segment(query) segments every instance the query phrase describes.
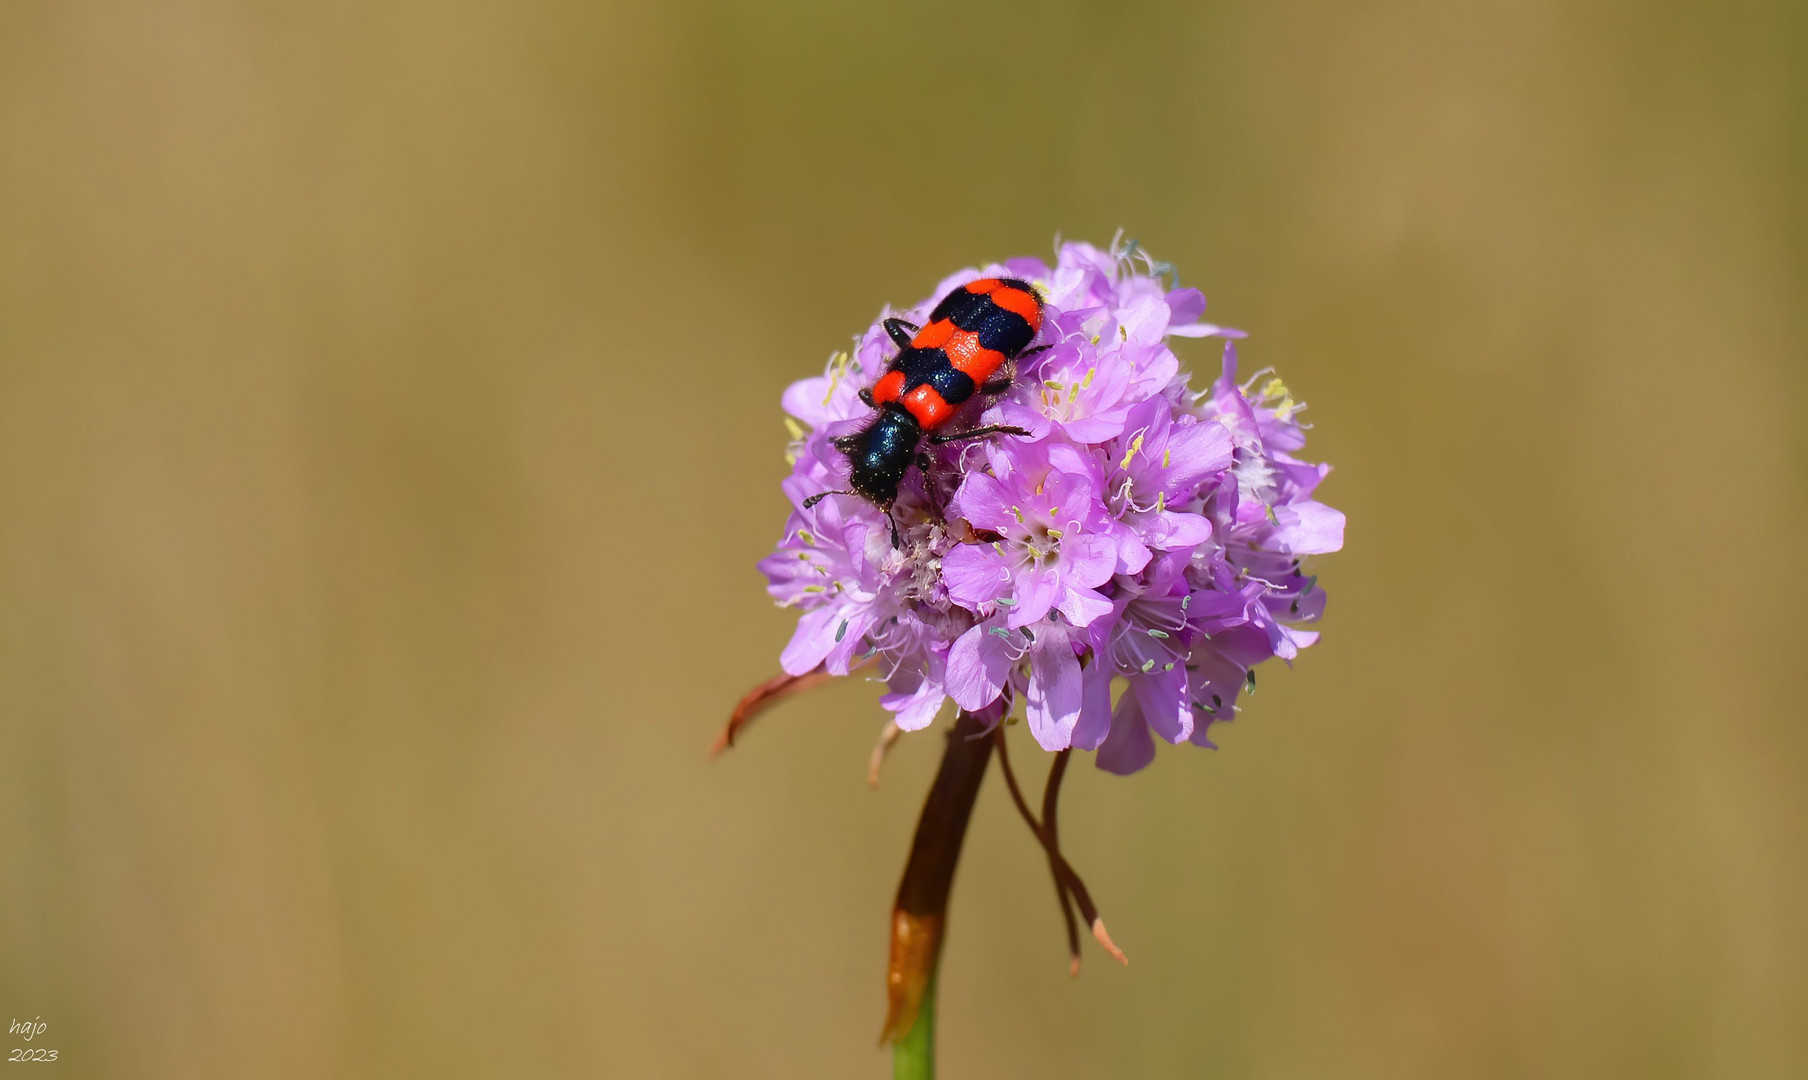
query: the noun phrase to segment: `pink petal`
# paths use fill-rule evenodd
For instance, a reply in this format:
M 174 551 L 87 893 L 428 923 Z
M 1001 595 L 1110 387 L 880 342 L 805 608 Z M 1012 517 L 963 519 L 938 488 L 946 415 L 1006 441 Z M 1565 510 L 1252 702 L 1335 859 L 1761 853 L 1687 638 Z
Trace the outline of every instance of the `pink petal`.
M 1069 587 L 1063 589 L 1058 609 L 1075 627 L 1085 627 L 1098 619 L 1111 614 L 1114 608 L 1112 603 L 1090 589 L 1076 589 Z
M 781 668 L 788 674 L 795 676 L 806 674 L 816 669 L 834 646 L 834 630 L 841 620 L 838 608 L 824 607 L 805 612 L 800 618 L 792 639 L 781 654 L 780 660 Z
M 1115 569 L 1117 573 L 1132 574 L 1139 573 L 1151 560 L 1152 552 L 1132 528 L 1119 522 L 1112 522 L 1110 537 L 1116 556 Z
M 999 698 L 1012 666 L 1014 651 L 1010 644 L 991 632 L 997 623 L 989 622 L 973 626 L 955 641 L 949 652 L 945 680 L 945 690 L 963 709 L 974 711 L 988 706 Z
M 1107 537 L 1094 533 L 1081 533 L 1063 537 L 1060 554 L 1060 563 L 1065 580 L 1072 588 L 1091 589 L 1101 586 L 1110 580 L 1117 568 L 1118 560 L 1117 546 Z M 1143 562 L 1147 563 L 1147 553 L 1145 548 Z
M 1177 288 L 1168 292 L 1165 297 L 1169 309 L 1171 322 L 1177 324 L 1193 324 L 1204 314 L 1207 307 L 1206 296 L 1197 288 Z
M 907 695 L 895 694 L 881 696 L 881 706 L 895 713 L 894 719 L 900 729 L 907 731 L 920 730 L 930 725 L 947 700 L 947 696 L 941 687 L 927 680 L 912 693 Z
M 1100 769 L 1119 775 L 1130 775 L 1147 766 L 1155 757 L 1155 749 L 1148 725 L 1137 703 L 1137 695 L 1125 692 L 1121 697 L 1111 723 L 1110 732 L 1098 749 L 1095 763 Z
M 1095 659 L 1082 672 L 1082 701 L 1080 714 L 1072 735 L 1072 747 L 1081 750 L 1095 750 L 1106 737 L 1110 729 L 1112 708 L 1111 697 L 1111 672 L 1108 665 Z
M 1017 522 L 1011 509 L 1012 501 L 1010 493 L 999 481 L 983 473 L 971 472 L 963 481 L 954 499 L 953 509 L 977 528 L 1003 533 Z
M 1060 425 L 1069 438 L 1082 442 L 1098 443 L 1107 441 L 1123 432 L 1128 412 L 1127 407 L 1115 406 L 1093 415 L 1080 417 Z
M 1274 507 L 1276 528 L 1272 538 L 1276 549 L 1295 555 L 1322 554 L 1342 549 L 1345 520 L 1343 513 L 1316 501 Z
M 1073 729 L 1078 721 L 1082 699 L 1080 665 L 1067 641 L 1059 639 L 1036 653 L 1025 698 L 1027 720 L 1032 733 L 1043 748 L 1052 751 L 1069 748 Z
M 985 420 L 989 423 L 1001 423 L 1024 428 L 1032 432 L 1030 441 L 1036 441 L 1046 437 L 1053 429 L 1053 422 L 1045 413 L 1014 400 L 1006 400 L 999 403 L 994 413 L 989 412 Z
M 1045 567 L 1019 572 L 1016 577 L 1016 606 L 1010 609 L 1006 624 L 1014 630 L 1042 620 L 1052 608 L 1060 593 L 1060 579 L 1054 570 Z
M 1138 522 L 1144 541 L 1152 547 L 1163 550 L 1173 550 L 1194 547 L 1210 539 L 1212 532 L 1211 522 L 1201 515 L 1171 511 L 1162 511 L 1143 515 Z
M 847 607 L 841 619 L 831 622 L 827 631 L 832 645 L 822 661 L 830 672 L 837 675 L 848 675 L 850 662 L 856 650 L 861 648 L 866 635 L 876 620 L 871 604 L 860 604 Z
M 1010 593 L 1011 581 L 1009 562 L 990 544 L 961 544 L 952 549 L 942 560 L 942 579 L 951 598 L 970 609 L 993 601 Z
M 1190 737 L 1194 724 L 1186 693 L 1186 671 L 1178 665 L 1174 671 L 1157 671 L 1129 678 L 1131 690 L 1136 695 L 1139 707 L 1152 729 L 1168 742 L 1178 744 Z
M 1224 471 L 1231 466 L 1233 443 L 1230 433 L 1222 424 L 1211 422 L 1176 425 L 1170 429 L 1165 452 L 1164 486 L 1171 492 L 1182 491 L 1189 493 L 1211 474 Z
M 1168 333 L 1172 335 L 1190 338 L 1198 338 L 1214 336 L 1239 339 L 1247 337 L 1247 332 L 1204 322 L 1200 322 L 1191 325 L 1170 327 Z

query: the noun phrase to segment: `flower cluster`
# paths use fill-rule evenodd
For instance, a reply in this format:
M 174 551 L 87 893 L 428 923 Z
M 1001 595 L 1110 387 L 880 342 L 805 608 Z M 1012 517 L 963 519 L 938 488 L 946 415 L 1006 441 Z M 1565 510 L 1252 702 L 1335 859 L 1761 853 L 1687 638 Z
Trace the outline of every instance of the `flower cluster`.
M 1203 322 L 1205 296 L 1164 280 L 1170 269 L 1127 247 L 1065 243 L 1053 267 L 1027 257 L 951 276 L 917 307 L 883 314 L 822 376 L 792 384 L 782 400 L 793 421 L 792 473 L 781 485 L 793 507 L 780 547 L 760 564 L 775 600 L 802 613 L 781 663 L 787 674 L 846 673 L 872 662 L 889 689 L 880 701 L 904 731 L 926 727 L 948 701 L 992 721 L 1021 700 L 1030 729 L 1043 748 L 1095 750 L 1102 769 L 1130 774 L 1154 758 L 1153 737 L 1210 747 L 1210 724 L 1231 719 L 1258 663 L 1273 656 L 1289 661 L 1318 634 L 1300 627 L 1319 618 L 1326 598 L 1301 560 L 1342 547 L 1343 515 L 1312 498 L 1329 467 L 1295 459 L 1304 442 L 1299 403 L 1266 371 L 1239 385 L 1234 330 Z M 1012 389 L 956 423 L 1008 423 L 1031 432 L 925 449 L 927 469 L 911 469 L 891 511 L 902 542 L 895 547 L 884 511 L 858 498 L 835 497 L 803 509 L 808 496 L 847 486 L 848 463 L 831 439 L 860 429 L 873 415 L 857 394 L 884 372 L 895 350 L 881 323 L 890 314 L 919 323 L 945 292 L 981 275 L 1031 280 L 1046 302 L 1039 353 L 1021 362 Z M 1221 377 L 1195 393 L 1169 343 L 1171 338 L 1225 338 Z

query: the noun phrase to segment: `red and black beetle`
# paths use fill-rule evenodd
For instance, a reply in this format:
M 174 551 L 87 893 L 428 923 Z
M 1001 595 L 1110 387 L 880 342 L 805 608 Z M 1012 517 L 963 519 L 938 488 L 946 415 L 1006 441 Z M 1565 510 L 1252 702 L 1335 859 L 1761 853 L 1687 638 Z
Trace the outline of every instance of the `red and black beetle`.
M 1043 302 L 1032 284 L 1013 278 L 982 278 L 953 289 L 935 306 L 927 324 L 920 328 L 897 318 L 885 319 L 884 329 L 901 350 L 875 384 L 860 391 L 861 400 L 880 410 L 864 429 L 834 440 L 849 457 L 851 490 L 823 492 L 804 500 L 806 509 L 832 494 L 858 495 L 888 512 L 907 469 L 916 461 L 918 445 L 925 436 L 937 444 L 998 434 L 1030 435 L 1029 431 L 1009 425 L 992 425 L 935 435 L 975 393 L 996 394 L 1008 389 L 1012 381 L 1011 362 L 1024 352 L 1043 325 Z M 895 522 L 892 527 L 894 547 L 899 543 Z

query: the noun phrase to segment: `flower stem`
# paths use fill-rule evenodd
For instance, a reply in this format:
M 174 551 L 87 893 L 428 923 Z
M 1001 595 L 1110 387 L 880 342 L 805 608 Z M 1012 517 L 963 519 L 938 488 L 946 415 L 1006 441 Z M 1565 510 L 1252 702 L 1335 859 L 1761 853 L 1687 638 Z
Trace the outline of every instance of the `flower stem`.
M 894 1080 L 935 1080 L 935 1003 L 937 976 L 940 972 L 932 971 L 919 1005 L 916 1021 L 908 1034 L 894 1044 L 893 1067 Z
M 970 816 L 994 746 L 983 724 L 963 712 L 950 732 L 945 754 L 920 816 L 907 865 L 901 878 L 892 914 L 887 987 L 889 1008 L 881 1040 L 894 1043 L 894 1077 L 912 1079 L 933 1077 L 935 984 L 952 882 Z

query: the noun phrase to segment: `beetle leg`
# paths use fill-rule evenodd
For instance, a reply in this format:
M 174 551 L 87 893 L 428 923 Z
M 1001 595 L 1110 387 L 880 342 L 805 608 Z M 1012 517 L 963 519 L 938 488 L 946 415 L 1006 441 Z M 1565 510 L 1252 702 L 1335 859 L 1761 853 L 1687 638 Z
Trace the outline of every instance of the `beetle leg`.
M 938 520 L 942 517 L 942 508 L 940 504 L 938 480 L 935 461 L 927 451 L 918 451 L 916 458 L 916 463 L 923 476 L 925 493 L 928 497 L 935 516 Z
M 863 387 L 858 392 L 858 396 L 861 401 L 869 407 L 876 407 L 876 403 L 874 399 L 871 387 Z
M 939 445 L 979 438 L 995 434 L 1011 434 L 1026 437 L 1033 435 L 1031 431 L 1014 425 L 994 424 L 965 431 L 943 435 L 931 436 L 930 441 Z
M 1009 389 L 1015 379 L 1017 368 L 1017 359 L 1009 360 L 996 372 L 992 378 L 978 388 L 980 393 L 988 395 L 994 395 L 1002 393 Z
M 939 480 L 937 463 L 932 455 L 925 451 L 918 451 L 915 462 L 923 476 L 923 487 L 931 509 L 933 519 L 938 522 L 945 521 L 946 514 L 941 495 L 941 486 Z

